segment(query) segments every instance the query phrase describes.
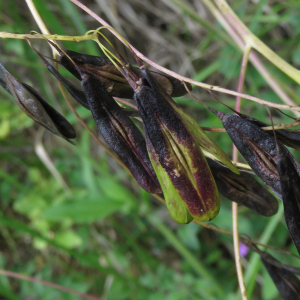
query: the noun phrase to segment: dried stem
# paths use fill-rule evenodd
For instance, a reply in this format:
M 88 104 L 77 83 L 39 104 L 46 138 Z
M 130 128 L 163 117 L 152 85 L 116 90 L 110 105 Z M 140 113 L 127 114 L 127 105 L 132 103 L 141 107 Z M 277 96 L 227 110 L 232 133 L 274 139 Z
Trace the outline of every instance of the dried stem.
M 238 205 L 236 202 L 232 202 L 232 217 L 233 237 L 234 249 L 236 269 L 240 288 L 242 297 L 243 300 L 247 300 L 246 288 L 245 286 L 241 261 L 239 242 L 238 219 Z M 244 82 L 247 66 L 249 56 L 251 49 L 251 45 L 246 45 L 243 55 L 238 85 L 238 92 L 241 92 L 243 89 Z M 238 153 L 237 148 L 233 144 L 233 161 L 236 162 L 238 161 Z M 238 96 L 236 99 L 236 103 L 235 110 L 240 113 L 241 102 L 241 98 Z
M 64 90 L 62 85 L 59 81 L 59 84 L 61 92 L 62 93 L 64 98 L 68 104 L 71 110 L 83 126 L 91 135 L 99 145 L 105 149 L 129 174 L 131 174 L 129 170 L 124 163 L 120 160 L 118 156 L 107 147 L 95 134 L 88 126 L 84 121 L 78 114 L 73 106 L 69 100 L 67 95 Z
M 96 36 L 92 35 L 74 36 L 57 35 L 57 34 L 52 35 L 47 33 L 48 34 L 41 34 L 37 33 L 29 34 L 21 34 L 4 32 L 0 32 L 0 38 L 7 39 L 5 38 L 20 39 L 40 39 L 59 40 L 68 41 L 79 42 L 89 40 L 94 40 Z
M 182 81 L 190 83 L 208 90 L 219 92 L 235 96 L 239 96 L 243 98 L 260 104 L 276 108 L 281 109 L 300 111 L 300 107 L 291 105 L 286 105 L 278 104 L 261 99 L 260 98 L 240 93 L 230 90 L 216 86 L 211 85 L 196 81 L 184 76 L 180 75 L 157 64 L 149 59 L 132 46 L 129 43 L 129 45 L 137 55 L 146 62 L 162 72 L 167 74 Z M 88 40 L 93 40 L 97 41 L 97 37 L 93 34 L 88 34 L 81 36 L 68 36 L 60 35 L 38 34 L 19 34 L 3 32 L 0 32 L 0 38 L 26 39 L 48 39 L 53 40 L 74 41 L 78 42 Z M 113 30 L 111 26 L 107 26 L 110 31 L 121 41 L 124 43 L 123 39 Z M 101 24 L 107 24 L 104 20 Z M 69 0 L 75 3 L 76 0 Z M 98 19 L 102 20 L 99 16 Z
M 32 0 L 25 0 L 28 6 L 30 11 L 42 33 L 46 34 L 50 34 L 50 33 L 47 28 L 41 17 L 38 12 Z
M 0 274 L 4 275 L 8 277 L 15 278 L 23 280 L 25 280 L 41 284 L 59 290 L 87 299 L 94 300 L 101 300 L 100 298 L 83 293 L 77 291 L 51 282 L 40 279 L 36 279 L 36 278 L 17 273 L 9 271 L 4 270 L 0 270 Z

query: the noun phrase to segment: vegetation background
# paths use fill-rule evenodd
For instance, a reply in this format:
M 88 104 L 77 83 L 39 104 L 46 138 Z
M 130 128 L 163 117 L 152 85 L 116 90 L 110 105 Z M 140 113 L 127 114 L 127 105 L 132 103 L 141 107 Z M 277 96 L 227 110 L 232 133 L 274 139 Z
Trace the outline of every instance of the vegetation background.
M 204 299 L 208 300 L 221 299 L 231 300 L 240 299 L 231 238 L 194 224 L 178 225 L 171 220 L 166 207 L 140 188 L 136 182 L 95 142 L 71 112 L 61 95 L 57 83 L 24 40 L 0 40 L 0 61 L 16 78 L 34 87 L 44 98 L 70 121 L 77 131 L 76 147 L 42 129 L 24 114 L 4 90 L 0 89 L 0 268 L 56 283 L 104 299 L 142 299 L 159 300 Z M 224 31 L 200 0 L 183 1 L 179 0 L 88 0 L 83 3 L 106 20 L 131 43 L 153 61 L 181 74 L 203 82 L 236 90 L 242 54 L 233 41 Z M 300 2 L 296 0 L 268 0 L 254 1 L 236 0 L 230 2 L 233 9 L 250 30 L 284 59 L 296 67 L 300 67 Z M 51 33 L 70 35 L 80 35 L 101 25 L 80 10 L 68 0 L 33 1 Z M 243 207 L 239 209 L 239 230 L 254 239 L 296 253 L 285 225 L 282 210 L 272 218 L 262 217 Z M 33 282 L 10 278 L 0 275 L 0 299 L 77 300 L 81 297 Z M 244 267 L 247 292 L 250 299 L 281 299 L 272 281 L 260 262 L 257 254 L 250 254 L 241 260 Z M 0 31 L 28 33 L 32 30 L 39 30 L 25 2 L 0 0 Z M 247 69 L 244 92 L 274 102 L 282 102 L 251 64 Z M 189 97 L 175 99 L 203 126 L 220 127 L 221 123 L 217 118 Z M 300 90 L 298 86 L 269 63 L 263 60 L 279 84 L 296 103 L 300 103 Z M 231 231 L 231 202 L 222 198 L 220 215 L 211 222 L 221 228 Z M 79 43 L 61 42 L 63 48 L 95 55 L 102 55 L 94 42 Z M 243 99 L 242 112 L 268 122 L 266 109 Z M 225 133 L 208 133 L 231 156 L 232 143 Z M 223 111 L 229 111 L 216 102 L 205 90 L 196 87 L 193 92 L 202 100 Z M 74 103 L 78 113 L 98 135 L 90 112 Z M 51 52 L 46 42 L 36 40 L 32 43 L 42 53 L 51 56 Z M 270 251 L 280 261 L 299 265 L 299 260 Z M 217 94 L 220 99 L 233 108 L 235 99 L 226 95 Z M 287 122 L 291 120 L 273 111 L 274 123 Z M 114 37 L 110 39 L 125 56 L 124 48 Z M 60 69 L 62 74 L 76 82 L 67 71 Z

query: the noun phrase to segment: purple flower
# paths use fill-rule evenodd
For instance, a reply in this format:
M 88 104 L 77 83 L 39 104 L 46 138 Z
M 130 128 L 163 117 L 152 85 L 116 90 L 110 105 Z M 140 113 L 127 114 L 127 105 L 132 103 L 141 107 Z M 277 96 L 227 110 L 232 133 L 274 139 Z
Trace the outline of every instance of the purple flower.
M 240 254 L 242 257 L 246 257 L 248 255 L 249 251 L 249 247 L 244 244 L 241 242 L 239 242 L 240 252 Z

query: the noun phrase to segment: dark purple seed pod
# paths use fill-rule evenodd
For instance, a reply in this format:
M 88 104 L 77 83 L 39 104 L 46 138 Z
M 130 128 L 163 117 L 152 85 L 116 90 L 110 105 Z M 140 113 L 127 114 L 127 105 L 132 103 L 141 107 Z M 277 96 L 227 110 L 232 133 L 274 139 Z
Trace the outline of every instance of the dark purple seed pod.
M 70 93 L 78 102 L 91 111 L 94 119 L 99 130 L 107 143 L 120 158 L 128 168 L 134 177 L 145 190 L 152 193 L 159 193 L 161 190 L 158 180 L 151 164 L 149 156 L 147 151 L 144 137 L 140 131 L 128 116 L 132 115 L 121 108 L 107 91 L 104 83 L 83 68 L 77 65 L 64 54 L 58 46 L 50 42 L 59 52 L 64 57 L 65 63 L 69 60 L 67 64 L 76 70 L 76 76 L 80 76 L 82 91 L 79 90 L 58 73 L 56 69 L 49 64 L 46 59 L 37 52 L 50 72 L 65 86 Z
M 81 76 L 81 85 L 94 119 L 98 128 L 105 140 L 112 149 L 120 158 L 124 163 L 141 186 L 147 191 L 153 193 L 157 193 L 162 192 L 155 173 L 151 164 L 149 156 L 146 147 L 145 139 L 140 131 L 114 100 L 111 95 L 108 94 L 105 89 L 94 76 L 78 68 Z
M 21 83 L 10 73 L 0 63 L 0 85 L 8 92 L 13 96 L 16 102 L 25 114 L 36 122 L 50 131 L 55 134 L 63 138 L 69 142 L 75 144 L 69 139 L 73 139 L 77 136 L 75 130 L 71 124 L 39 95 L 35 89 L 24 83 Z
M 134 99 L 137 105 L 143 121 L 148 149 L 153 166 L 160 181 L 165 197 L 169 211 L 173 219 L 179 223 L 187 223 L 194 219 L 201 221 L 209 220 L 215 217 L 219 211 L 219 198 L 217 189 L 209 168 L 200 148 L 178 114 L 174 110 L 168 101 L 159 93 L 149 87 L 143 85 L 138 87 L 135 91 Z
M 273 190 L 280 199 L 282 199 L 279 175 L 277 169 L 277 153 L 275 139 L 265 131 L 256 125 L 240 117 L 233 114 L 227 114 L 222 117 L 222 123 L 229 136 L 239 151 L 243 156 L 256 175 Z
M 269 253 L 264 252 L 261 256 L 261 260 L 272 279 L 278 290 L 284 300 L 300 300 L 300 282 L 298 278 L 291 272 L 281 266 L 280 267 L 280 262 L 273 257 Z
M 296 247 L 299 254 L 300 254 L 300 177 L 298 173 L 293 160 L 288 150 L 282 146 L 278 145 L 278 151 L 277 166 L 280 179 L 284 209 L 285 220 L 291 237 Z
M 78 66 L 87 73 L 91 74 L 101 82 L 103 86 L 112 96 L 133 99 L 133 91 L 132 89 L 126 80 L 109 59 L 105 57 L 101 57 L 78 53 L 73 51 L 67 50 L 66 53 L 76 64 Z M 183 84 L 177 79 L 169 75 L 151 71 L 151 73 L 167 93 L 173 97 L 179 97 L 185 95 L 187 92 Z M 69 59 L 64 53 L 60 52 L 60 61 L 63 66 L 78 79 L 80 79 L 79 73 Z M 134 72 L 137 76 L 141 77 L 141 70 L 135 67 L 129 66 L 130 70 Z M 192 89 L 191 85 L 187 84 L 190 90 Z
M 37 53 L 47 68 L 61 83 L 68 91 L 76 101 L 84 107 L 88 109 L 89 109 L 89 104 L 88 106 L 87 100 L 83 92 L 76 87 L 70 82 L 61 75 L 43 56 L 37 52 Z
M 289 151 L 281 144 L 276 142 L 275 137 L 270 135 L 256 125 L 244 119 L 232 114 L 227 114 L 222 117 L 222 123 L 231 139 L 252 169 L 283 201 L 285 218 L 289 232 L 300 255 L 300 184 L 299 165 Z
M 298 150 L 300 149 L 300 130 L 299 130 L 298 130 L 277 129 L 276 131 L 275 129 L 277 139 L 282 143 L 288 146 Z M 267 125 L 267 124 L 247 115 L 236 112 L 239 116 L 258 126 L 259 127 L 266 127 L 270 125 Z M 273 136 L 273 131 L 266 131 L 269 135 Z
M 256 245 L 250 242 L 245 241 L 245 242 L 249 248 L 259 254 L 262 262 L 273 281 L 282 297 L 286 300 L 300 300 L 300 280 L 294 274 L 300 274 L 300 268 L 295 266 L 284 264 L 276 259 L 271 255 L 265 251 L 261 251 Z
M 198 143 L 195 138 L 194 134 L 185 123 L 181 115 L 165 97 L 166 91 L 160 92 L 161 86 L 158 90 L 155 86 L 157 81 L 152 74 L 149 78 L 154 83 L 153 87 L 144 75 L 144 71 L 141 72 L 142 78 L 126 67 L 126 64 L 120 56 L 124 69 L 122 73 L 134 90 L 134 98 L 143 122 L 147 146 L 151 161 L 159 180 L 164 194 L 168 209 L 173 219 L 179 223 L 187 223 L 191 222 L 193 218 L 200 221 L 210 220 L 218 214 L 219 210 L 219 199 L 218 192 L 213 177 Z M 196 132 L 199 126 L 193 128 Z M 202 136 L 202 132 L 197 134 Z
M 214 177 L 218 189 L 221 194 L 230 200 L 247 207 L 261 215 L 269 217 L 277 213 L 278 209 L 278 200 L 263 186 L 256 180 L 254 176 L 245 172 L 240 172 L 240 174 L 236 174 L 224 166 L 217 162 L 207 157 L 206 159 Z

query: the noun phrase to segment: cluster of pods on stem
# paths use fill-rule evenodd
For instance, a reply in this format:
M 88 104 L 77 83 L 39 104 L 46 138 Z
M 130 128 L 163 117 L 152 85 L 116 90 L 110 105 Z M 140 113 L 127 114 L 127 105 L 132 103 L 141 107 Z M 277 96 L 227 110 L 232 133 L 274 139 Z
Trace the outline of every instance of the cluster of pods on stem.
M 45 58 L 42 54 L 36 51 L 47 68 L 65 87 L 77 102 L 91 112 L 99 131 L 108 145 L 122 161 L 142 188 L 151 193 L 163 193 L 170 214 L 175 221 L 182 224 L 189 223 L 194 219 L 198 221 L 208 221 L 217 216 L 220 207 L 219 192 L 227 198 L 251 209 L 261 215 L 269 217 L 278 212 L 278 200 L 252 175 L 237 168 L 219 146 L 209 138 L 193 118 L 186 113 L 172 98 L 184 95 L 192 87 L 168 75 L 150 71 L 129 47 L 139 67 L 134 67 L 127 63 L 115 49 L 117 56 L 107 58 L 88 55 L 62 49 L 55 43 L 48 41 L 59 54 L 59 63 L 80 80 L 81 88 L 77 87 L 62 76 Z M 296 131 L 282 130 L 266 131 L 262 129 L 266 124 L 248 116 L 237 112 L 225 114 L 205 105 L 211 111 L 218 116 L 230 138 L 253 171 L 283 202 L 287 227 L 298 251 L 300 254 L 300 166 L 289 151 L 283 144 L 296 149 L 300 149 L 300 134 Z M 29 117 L 55 134 L 71 142 L 77 136 L 71 124 L 41 97 L 36 90 L 24 83 L 19 82 L 5 67 L 0 64 L 0 83 L 5 90 L 11 94 L 19 106 Z M 278 269 L 280 263 L 250 245 L 254 251 L 259 252 L 268 271 Z M 138 111 L 125 108 L 112 97 L 134 99 Z M 137 116 L 142 120 L 143 133 L 132 119 Z M 211 153 L 216 159 L 206 159 L 202 152 L 202 148 Z M 292 269 L 284 272 L 295 273 Z

